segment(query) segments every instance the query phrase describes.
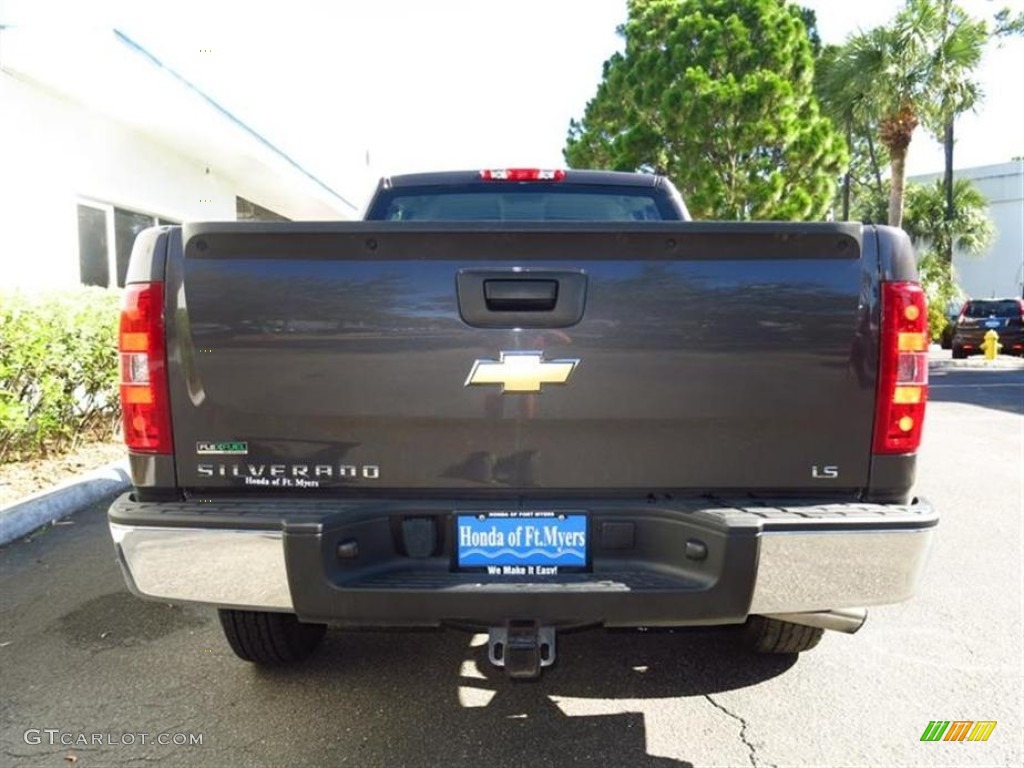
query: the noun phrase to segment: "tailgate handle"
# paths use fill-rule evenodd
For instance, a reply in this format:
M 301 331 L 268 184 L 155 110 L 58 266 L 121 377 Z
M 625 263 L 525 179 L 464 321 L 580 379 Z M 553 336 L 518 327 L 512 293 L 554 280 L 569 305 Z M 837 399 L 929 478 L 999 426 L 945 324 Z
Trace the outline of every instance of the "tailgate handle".
M 456 277 L 457 300 L 461 319 L 470 327 L 515 329 L 532 328 L 564 328 L 573 326 L 582 320 L 585 308 L 588 277 L 582 270 L 565 270 L 512 268 L 508 269 L 472 269 L 460 270 Z
M 484 281 L 484 295 L 487 309 L 493 312 L 549 312 L 555 309 L 558 295 L 558 281 L 549 279 L 492 279 Z

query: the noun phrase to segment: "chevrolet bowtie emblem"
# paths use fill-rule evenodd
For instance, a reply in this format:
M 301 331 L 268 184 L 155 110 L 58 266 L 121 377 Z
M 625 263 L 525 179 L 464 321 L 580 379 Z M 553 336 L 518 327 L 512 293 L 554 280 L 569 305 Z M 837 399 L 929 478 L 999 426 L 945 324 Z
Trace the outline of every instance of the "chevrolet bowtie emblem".
M 501 384 L 503 393 L 539 393 L 543 384 L 565 384 L 580 360 L 576 359 L 568 359 L 544 361 L 542 352 L 500 352 L 500 361 L 488 360 L 476 360 L 466 381 L 465 386 Z

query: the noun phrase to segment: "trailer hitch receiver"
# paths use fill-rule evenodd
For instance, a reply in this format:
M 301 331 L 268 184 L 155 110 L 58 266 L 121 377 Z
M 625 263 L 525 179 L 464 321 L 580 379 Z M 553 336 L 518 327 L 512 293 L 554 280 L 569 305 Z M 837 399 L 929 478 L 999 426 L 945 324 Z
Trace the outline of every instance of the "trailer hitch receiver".
M 493 665 L 504 669 L 510 678 L 519 679 L 531 679 L 539 677 L 542 668 L 555 663 L 556 633 L 554 627 L 541 627 L 534 621 L 510 621 L 504 626 L 490 628 L 488 650 L 489 660 Z

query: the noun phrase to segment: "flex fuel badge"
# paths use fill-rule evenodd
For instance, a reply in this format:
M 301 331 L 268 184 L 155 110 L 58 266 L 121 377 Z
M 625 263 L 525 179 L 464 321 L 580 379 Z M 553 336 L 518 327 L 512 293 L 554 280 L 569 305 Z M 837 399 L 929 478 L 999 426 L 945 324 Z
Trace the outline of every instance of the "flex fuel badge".
M 241 441 L 199 441 L 196 445 L 196 453 L 199 455 L 248 455 L 248 450 L 247 442 Z

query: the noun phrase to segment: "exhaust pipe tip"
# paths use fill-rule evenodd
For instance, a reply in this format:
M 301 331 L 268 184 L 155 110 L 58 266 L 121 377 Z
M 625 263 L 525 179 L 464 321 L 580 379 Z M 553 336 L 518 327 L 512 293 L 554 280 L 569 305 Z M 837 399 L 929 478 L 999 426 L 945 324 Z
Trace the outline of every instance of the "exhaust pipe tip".
M 767 618 L 802 625 L 842 632 L 848 634 L 854 634 L 862 628 L 867 618 L 867 610 L 863 608 L 848 608 L 828 611 L 774 614 L 766 615 Z

